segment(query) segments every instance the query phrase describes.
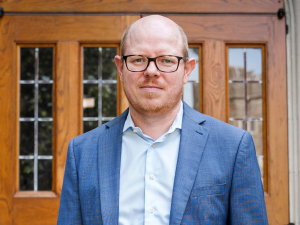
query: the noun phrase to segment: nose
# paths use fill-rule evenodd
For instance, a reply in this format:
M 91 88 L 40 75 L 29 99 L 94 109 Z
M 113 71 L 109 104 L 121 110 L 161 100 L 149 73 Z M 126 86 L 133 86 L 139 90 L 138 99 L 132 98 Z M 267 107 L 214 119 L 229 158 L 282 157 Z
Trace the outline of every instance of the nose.
M 160 76 L 160 72 L 157 68 L 154 61 L 151 61 L 148 66 L 146 70 L 144 71 L 144 75 L 149 77 Z

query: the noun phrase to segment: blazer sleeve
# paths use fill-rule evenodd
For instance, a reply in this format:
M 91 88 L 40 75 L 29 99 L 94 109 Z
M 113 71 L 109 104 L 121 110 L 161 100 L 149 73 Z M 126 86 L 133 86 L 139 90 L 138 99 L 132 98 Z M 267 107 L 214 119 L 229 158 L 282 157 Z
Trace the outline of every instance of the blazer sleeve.
M 251 134 L 247 130 L 243 136 L 239 146 L 235 162 L 234 169 L 232 184 L 230 192 L 230 204 L 228 222 L 235 225 L 240 224 L 268 224 L 266 209 L 264 199 L 264 192 L 261 180 L 261 176 L 256 156 L 256 152 Z
M 57 225 L 64 225 L 71 224 L 73 225 L 78 224 L 82 224 L 81 211 L 79 193 L 78 180 L 78 176 L 75 159 L 74 154 L 74 140 L 72 139 L 69 144 L 65 169 L 65 171 L 61 195 Z

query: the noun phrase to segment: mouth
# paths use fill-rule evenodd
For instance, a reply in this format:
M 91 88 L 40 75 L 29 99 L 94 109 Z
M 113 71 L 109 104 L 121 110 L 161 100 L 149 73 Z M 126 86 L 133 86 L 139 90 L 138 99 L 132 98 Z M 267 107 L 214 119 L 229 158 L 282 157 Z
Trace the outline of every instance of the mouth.
M 150 85 L 146 85 L 139 87 L 143 90 L 150 92 L 154 92 L 164 89 L 162 87 Z

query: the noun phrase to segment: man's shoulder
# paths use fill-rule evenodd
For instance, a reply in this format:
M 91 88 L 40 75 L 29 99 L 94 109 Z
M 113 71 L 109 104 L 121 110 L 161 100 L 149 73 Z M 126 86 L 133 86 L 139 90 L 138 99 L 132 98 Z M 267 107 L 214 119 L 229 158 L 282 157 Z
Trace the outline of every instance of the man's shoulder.
M 82 144 L 86 142 L 87 143 L 92 143 L 97 140 L 98 140 L 98 137 L 104 132 L 105 132 L 106 127 L 104 123 L 103 125 L 100 126 L 87 132 L 80 135 L 74 138 L 73 139 L 74 146 L 76 146 Z
M 224 136 L 231 135 L 229 136 L 235 135 L 240 136 L 244 134 L 245 132 L 246 131 L 237 127 L 215 118 L 201 113 L 193 109 L 185 103 L 184 106 L 184 112 L 187 117 L 197 123 L 210 132 L 220 135 L 226 135 Z
M 86 143 L 92 144 L 93 143 L 98 142 L 99 138 L 104 136 L 104 135 L 109 129 L 114 127 L 114 126 L 122 124 L 125 120 L 128 113 L 128 110 L 125 110 L 121 115 L 106 123 L 101 125 L 98 127 L 89 131 L 74 138 L 73 139 L 74 146 L 75 146 Z M 122 127 L 124 126 L 120 126 L 120 129 L 124 128 Z

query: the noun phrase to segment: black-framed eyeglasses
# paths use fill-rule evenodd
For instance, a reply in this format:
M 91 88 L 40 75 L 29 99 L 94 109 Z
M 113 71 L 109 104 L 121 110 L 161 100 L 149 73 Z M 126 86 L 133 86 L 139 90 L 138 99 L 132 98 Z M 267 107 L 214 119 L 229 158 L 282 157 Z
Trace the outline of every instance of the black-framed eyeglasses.
M 171 55 L 164 55 L 158 56 L 153 58 L 142 55 L 125 55 L 127 56 L 122 56 L 125 62 L 127 69 L 132 72 L 141 72 L 145 71 L 148 67 L 151 61 L 153 61 L 154 62 L 157 69 L 162 72 L 169 73 L 174 72 L 178 69 L 179 65 L 179 63 L 181 59 L 185 60 L 189 59 L 187 57 L 183 57 Z

